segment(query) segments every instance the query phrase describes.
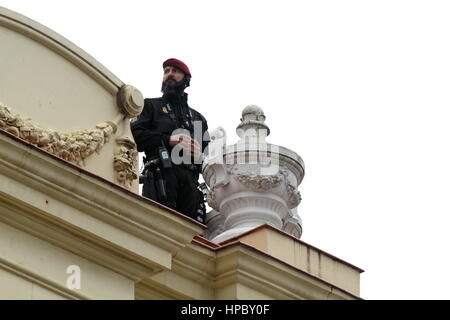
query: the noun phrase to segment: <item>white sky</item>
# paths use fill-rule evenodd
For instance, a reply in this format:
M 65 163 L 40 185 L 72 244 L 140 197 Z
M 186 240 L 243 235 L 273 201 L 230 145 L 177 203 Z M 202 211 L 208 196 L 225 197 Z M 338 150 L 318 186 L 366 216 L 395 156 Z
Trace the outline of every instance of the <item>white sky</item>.
M 449 115 L 450 97 L 450 1 L 383 0 L 371 1 L 161 1 L 66 1 L 0 0 L 0 5 L 27 16 L 64 36 L 98 60 L 123 81 L 136 87 L 147 97 L 160 96 L 162 61 L 173 56 L 186 62 L 193 75 L 189 91 L 190 105 L 206 116 L 210 128 L 221 126 L 227 130 L 230 144 L 238 140 L 235 132 L 244 106 L 255 103 L 264 109 L 271 132 L 268 141 L 294 150 L 305 160 L 306 174 L 300 189 L 303 199 L 298 210 L 304 226 L 303 240 L 366 270 L 361 277 L 361 296 L 366 299 L 449 299 L 450 272 L 449 246 L 450 182 Z

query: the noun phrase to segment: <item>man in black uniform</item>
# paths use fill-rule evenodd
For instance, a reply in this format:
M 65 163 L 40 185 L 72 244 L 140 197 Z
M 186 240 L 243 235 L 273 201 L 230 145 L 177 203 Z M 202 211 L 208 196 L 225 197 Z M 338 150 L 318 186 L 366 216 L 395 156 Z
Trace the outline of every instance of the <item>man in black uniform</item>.
M 202 154 L 208 143 L 207 130 L 207 121 L 201 114 L 188 106 L 188 96 L 184 91 L 190 84 L 191 74 L 189 68 L 181 61 L 177 59 L 168 59 L 163 64 L 164 75 L 161 89 L 163 96 L 159 98 L 145 99 L 143 112 L 130 124 L 139 152 L 145 152 L 145 161 L 144 183 L 142 195 L 174 209 L 196 220 L 203 222 L 205 213 L 203 202 L 203 194 L 198 188 L 198 180 L 202 162 Z

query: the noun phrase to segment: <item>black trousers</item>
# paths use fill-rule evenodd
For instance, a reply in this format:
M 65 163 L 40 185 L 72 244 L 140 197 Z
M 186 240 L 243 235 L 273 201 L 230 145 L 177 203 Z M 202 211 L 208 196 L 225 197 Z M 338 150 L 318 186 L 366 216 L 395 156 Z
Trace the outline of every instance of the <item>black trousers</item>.
M 160 182 L 155 179 L 155 174 L 148 174 L 143 186 L 142 195 L 160 203 L 194 219 L 203 223 L 205 214 L 204 209 L 200 206 L 203 202 L 203 194 L 198 188 L 198 179 L 199 177 L 197 172 L 189 169 L 184 166 L 172 165 L 172 167 L 161 170 L 162 177 L 165 183 L 166 199 L 161 199 L 161 196 L 158 192 L 158 183 Z

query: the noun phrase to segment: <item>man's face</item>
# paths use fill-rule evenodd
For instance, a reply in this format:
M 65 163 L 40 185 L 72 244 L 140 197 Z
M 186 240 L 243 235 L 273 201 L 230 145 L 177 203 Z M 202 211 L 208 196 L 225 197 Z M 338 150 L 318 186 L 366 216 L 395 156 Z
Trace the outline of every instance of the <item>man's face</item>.
M 184 77 L 184 73 L 179 69 L 175 67 L 171 66 L 167 66 L 164 68 L 163 83 L 171 85 L 173 85 L 180 82 Z

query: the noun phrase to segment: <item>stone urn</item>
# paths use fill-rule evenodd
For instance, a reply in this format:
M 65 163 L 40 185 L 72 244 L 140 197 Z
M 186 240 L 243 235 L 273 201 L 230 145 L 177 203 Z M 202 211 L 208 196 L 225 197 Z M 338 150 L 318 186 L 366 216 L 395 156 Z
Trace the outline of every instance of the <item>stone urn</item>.
M 207 200 L 210 207 L 215 209 L 207 214 L 208 235 L 213 242 L 219 243 L 239 235 L 264 224 L 268 224 L 300 239 L 302 232 L 302 225 L 296 209 L 302 199 L 297 189 L 304 176 L 304 164 L 300 156 L 288 149 L 281 146 L 267 143 L 265 138 L 271 133 L 265 122 L 265 115 L 261 108 L 251 105 L 243 109 L 241 121 L 236 130 L 240 139 L 236 144 L 226 146 L 226 133 L 221 127 L 210 133 L 211 141 L 208 152 L 203 164 L 203 176 L 210 189 Z

